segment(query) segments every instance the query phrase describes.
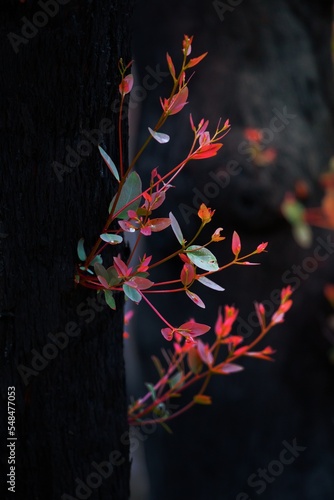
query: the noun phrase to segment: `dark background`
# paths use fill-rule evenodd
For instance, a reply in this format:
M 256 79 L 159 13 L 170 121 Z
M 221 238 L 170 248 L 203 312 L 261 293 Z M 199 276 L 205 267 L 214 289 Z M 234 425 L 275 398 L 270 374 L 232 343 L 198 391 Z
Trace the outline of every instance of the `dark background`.
M 211 130 L 215 129 L 218 118 L 230 119 L 232 130 L 224 140 L 224 146 L 216 158 L 191 163 L 170 192 L 164 214 L 171 210 L 179 221 L 186 236 L 192 235 L 198 221 L 195 213 L 202 200 L 217 212 L 208 234 L 221 225 L 227 238 L 219 247 L 218 262 L 231 260 L 230 242 L 232 230 L 239 231 L 244 252 L 252 250 L 263 241 L 269 241 L 268 253 L 257 257 L 262 266 L 230 268 L 216 280 L 227 290 L 221 294 L 201 287 L 197 290 L 207 306 L 205 311 L 195 307 L 187 298 L 163 299 L 158 307 L 176 324 L 185 322 L 190 316 L 213 326 L 219 305 L 232 304 L 239 308 L 242 321 L 238 323 L 236 332 L 245 336 L 247 342 L 256 331 L 252 324 L 253 301 L 266 301 L 267 310 L 273 307 L 271 293 L 289 284 L 295 288 L 293 309 L 288 313 L 285 323 L 272 330 L 263 345 L 270 345 L 277 350 L 274 363 L 256 360 L 244 360 L 245 372 L 216 380 L 210 385 L 213 407 L 198 407 L 172 422 L 173 436 L 159 430 L 146 440 L 146 457 L 150 483 L 150 496 L 139 496 L 140 485 L 137 478 L 132 488 L 133 498 L 215 500 L 253 499 L 259 496 L 265 500 L 327 500 L 334 495 L 334 448 L 333 365 L 329 359 L 334 337 L 328 326 L 329 307 L 323 295 L 324 285 L 333 280 L 333 255 L 330 247 L 321 251 L 322 261 L 316 259 L 318 243 L 332 237 L 327 231 L 314 228 L 312 245 L 304 249 L 293 240 L 291 228 L 281 215 L 280 206 L 286 192 L 294 192 L 297 182 L 307 187 L 303 202 L 307 207 L 319 205 L 322 194 L 318 181 L 320 173 L 326 170 L 333 151 L 333 82 L 330 43 L 333 5 L 331 1 L 318 2 L 291 0 L 219 2 L 206 2 L 198 0 L 173 1 L 163 4 L 151 0 L 137 2 L 133 20 L 134 28 L 133 51 L 139 89 L 133 94 L 132 117 L 133 124 L 132 141 L 141 144 L 160 113 L 159 97 L 167 96 L 172 81 L 161 73 L 167 71 L 165 52 L 169 52 L 175 62 L 181 59 L 181 45 L 184 34 L 194 35 L 193 56 L 209 51 L 205 60 L 197 67 L 190 83 L 189 104 L 180 114 L 173 116 L 161 131 L 171 134 L 169 145 L 151 144 L 138 169 L 148 175 L 157 164 L 163 173 L 183 158 L 189 143 L 189 111 L 197 122 L 203 117 L 210 119 Z M 155 381 L 155 374 L 149 356 L 167 345 L 160 335 L 161 323 L 143 306 L 136 310 L 137 346 L 141 364 L 142 382 Z M 292 444 L 294 440 L 305 449 L 279 474 L 270 482 L 264 481 L 265 490 L 249 482 L 249 477 L 268 466 L 280 456 L 285 441 Z M 268 167 L 257 166 L 246 151 L 244 130 L 249 127 L 266 130 L 267 146 L 277 150 L 276 158 Z M 176 247 L 176 240 L 157 236 L 149 239 L 147 253 L 166 255 Z M 226 187 L 221 186 L 214 196 L 208 187 L 214 173 L 222 178 L 231 161 L 237 162 L 239 174 L 230 176 Z M 281 131 L 272 130 L 272 118 L 283 111 L 288 117 Z M 181 263 L 164 269 L 164 276 L 177 277 Z M 145 387 L 139 383 L 130 389 L 140 395 Z M 154 86 L 152 69 L 160 86 Z M 190 210 L 185 218 L 185 204 Z

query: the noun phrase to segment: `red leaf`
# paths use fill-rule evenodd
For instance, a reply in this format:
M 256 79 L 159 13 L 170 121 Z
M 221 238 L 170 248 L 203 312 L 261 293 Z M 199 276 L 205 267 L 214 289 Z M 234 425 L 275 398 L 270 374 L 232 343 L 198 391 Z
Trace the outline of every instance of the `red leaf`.
M 130 74 L 123 78 L 123 79 L 119 86 L 119 92 L 123 95 L 128 94 L 132 89 L 134 81 L 134 79 L 132 74 Z
M 165 229 L 171 225 L 171 221 L 170 218 L 155 218 L 157 219 L 152 219 L 148 221 L 147 226 L 149 226 L 153 232 L 157 232 L 161 231 Z
M 174 80 L 176 80 L 175 69 L 174 65 L 171 58 L 169 54 L 167 52 L 166 57 L 167 61 L 169 70 Z
M 243 342 L 244 338 L 241 336 L 232 336 L 234 335 L 226 337 L 222 341 L 221 339 L 221 343 L 226 344 L 231 344 L 234 346 L 236 346 Z
M 237 232 L 235 231 L 233 232 L 232 243 L 232 250 L 233 254 L 237 257 L 239 254 L 241 250 L 241 243 L 240 238 Z
M 190 156 L 190 159 L 196 160 L 201 159 L 212 157 L 216 155 L 218 151 L 222 146 L 224 144 L 218 143 L 214 143 L 216 144 L 210 144 L 199 148 L 195 153 Z
M 183 285 L 186 286 L 190 285 L 193 281 L 195 277 L 195 272 L 194 267 L 193 265 L 189 263 L 185 263 L 182 269 L 180 277 Z
M 208 53 L 208 52 L 204 53 L 202 55 L 195 58 L 190 59 L 186 67 L 187 68 L 193 67 L 199 63 L 199 62 L 205 58 Z

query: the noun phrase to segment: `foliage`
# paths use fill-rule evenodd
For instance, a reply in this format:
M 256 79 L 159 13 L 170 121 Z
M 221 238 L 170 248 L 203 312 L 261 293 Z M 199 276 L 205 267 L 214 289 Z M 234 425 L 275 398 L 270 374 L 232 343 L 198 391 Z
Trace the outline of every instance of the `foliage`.
M 189 95 L 187 70 L 197 65 L 207 54 L 190 59 L 193 37 L 184 36 L 182 48 L 183 60 L 178 75 L 171 57 L 167 53 L 167 62 L 173 85 L 169 96 L 160 100 L 162 109 L 161 115 L 154 127 L 149 127 L 147 139 L 128 166 L 123 160 L 122 127 L 122 112 L 125 98 L 131 91 L 134 81 L 133 76 L 127 73 L 132 64 L 124 65 L 122 59 L 119 64 L 121 79 L 119 90 L 121 97 L 119 116 L 119 157 L 117 165 L 99 145 L 100 154 L 118 184 L 117 192 L 111 201 L 107 220 L 99 238 L 87 257 L 82 238 L 78 244 L 78 257 L 82 261 L 78 268 L 75 282 L 104 294 L 107 303 L 111 309 L 116 309 L 115 294 L 122 291 L 127 299 L 138 305 L 143 300 L 160 319 L 162 324 L 161 333 L 166 340 L 173 343 L 173 353 L 165 353 L 166 368 L 157 358 L 153 359 L 160 378 L 155 385 L 147 384 L 148 390 L 146 395 L 132 404 L 129 409 L 129 423 L 140 424 L 153 419 L 163 424 L 196 404 L 211 404 L 211 399 L 205 392 L 212 375 L 226 375 L 243 370 L 242 366 L 234 362 L 243 356 L 250 356 L 270 361 L 274 350 L 269 346 L 259 351 L 252 350 L 274 325 L 283 321 L 285 312 L 291 307 L 291 287 L 283 288 L 280 305 L 267 325 L 263 304 L 255 304 L 261 331 L 251 343 L 241 346 L 244 338 L 232 334 L 232 328 L 239 311 L 231 306 L 225 306 L 224 316 L 220 310 L 215 327 L 215 340 L 211 346 L 197 338 L 210 331 L 210 326 L 191 319 L 175 326 L 170 318 L 165 318 L 155 306 L 153 300 L 155 294 L 185 293 L 195 305 L 205 309 L 205 302 L 190 289 L 197 282 L 219 292 L 225 289 L 210 279 L 212 275 L 234 265 L 257 265 L 247 259 L 265 251 L 268 243 L 260 243 L 253 252 L 241 256 L 241 242 L 238 233 L 234 232 L 231 243 L 232 257 L 229 263 L 220 264 L 210 247 L 225 240 L 221 227 L 215 228 L 209 241 L 201 246 L 196 243 L 204 227 L 211 222 L 215 212 L 203 204 L 198 211 L 198 229 L 190 240 L 186 241 L 176 217 L 170 212 L 167 217 L 154 217 L 154 211 L 163 205 L 174 180 L 190 161 L 207 159 L 216 155 L 222 146 L 221 140 L 230 130 L 229 120 L 219 124 L 211 135 L 208 120 L 202 119 L 196 126 L 190 114 L 190 124 L 193 134 L 193 141 L 186 156 L 166 173 L 161 175 L 156 167 L 152 169 L 149 186 L 144 187 L 139 173 L 134 170 L 136 163 L 152 139 L 163 145 L 171 140 L 168 135 L 160 131 L 167 119 L 182 110 L 187 104 Z M 179 249 L 159 260 L 155 260 L 153 255 L 136 257 L 139 244 L 142 238 L 161 231 L 173 232 Z M 102 252 L 108 245 L 120 245 L 127 233 L 135 233 L 136 239 L 130 254 L 125 262 L 120 255 L 113 257 L 113 265 L 107 268 L 103 265 Z M 179 258 L 183 263 L 180 275 L 174 279 L 162 282 L 154 282 L 151 278 L 152 271 L 169 260 Z M 200 389 L 190 402 L 171 415 L 167 409 L 170 400 L 195 383 L 201 383 Z M 222 347 L 226 350 L 221 360 Z

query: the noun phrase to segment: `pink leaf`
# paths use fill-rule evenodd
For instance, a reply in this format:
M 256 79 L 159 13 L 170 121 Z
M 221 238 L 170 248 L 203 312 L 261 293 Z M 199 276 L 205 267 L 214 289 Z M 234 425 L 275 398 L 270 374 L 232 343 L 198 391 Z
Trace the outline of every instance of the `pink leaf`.
M 237 232 L 235 231 L 233 232 L 232 241 L 232 250 L 233 254 L 237 257 L 239 254 L 241 250 L 241 243 L 240 238 Z
M 139 229 L 138 228 L 138 227 L 132 223 L 131 223 L 128 221 L 118 221 L 118 223 L 123 230 L 124 231 L 133 233 L 134 232 Z
M 128 94 L 132 89 L 134 81 L 133 75 L 131 74 L 130 74 L 123 78 L 123 79 L 119 86 L 119 92 L 123 95 Z
M 150 280 L 146 278 L 138 277 L 140 276 L 136 276 L 132 278 L 131 279 L 131 280 L 126 283 L 130 286 L 131 286 L 131 283 L 135 283 L 136 287 L 137 288 L 141 290 L 149 289 L 154 283 Z
M 101 283 L 103 287 L 108 289 L 109 287 L 109 285 L 107 281 L 103 276 L 99 275 L 97 277 L 100 282 Z
M 194 321 L 190 321 L 181 325 L 177 330 L 182 334 L 181 330 L 186 330 L 188 334 L 189 333 L 194 337 L 202 335 L 206 333 L 210 330 L 211 327 L 207 325 L 198 323 Z
M 209 366 L 212 366 L 214 359 L 214 358 L 208 344 L 204 344 L 201 340 L 198 340 L 197 345 L 197 349 L 200 357 L 203 362 Z
M 264 242 L 260 244 L 257 247 L 256 252 L 258 253 L 262 253 L 266 248 L 268 244 L 268 242 Z
M 242 366 L 231 363 L 220 363 L 222 364 L 216 366 L 212 368 L 212 372 L 213 371 L 217 373 L 226 374 L 236 373 L 241 371 L 245 369 Z
M 189 291 L 190 290 L 186 290 L 186 293 L 189 298 L 198 306 L 202 308 L 205 308 L 205 304 L 204 303 L 200 298 L 199 296 L 194 293 Z
M 120 276 L 128 276 L 131 274 L 132 268 L 128 268 L 126 264 L 118 257 L 113 257 L 114 262 L 114 266 L 119 277 Z
M 165 339 L 169 341 L 171 341 L 173 338 L 173 331 L 170 327 L 161 329 L 161 332 Z
M 161 231 L 165 229 L 171 225 L 171 221 L 170 218 L 155 218 L 157 219 L 152 219 L 148 221 L 147 225 L 149 225 L 149 226 L 153 232 L 157 232 Z

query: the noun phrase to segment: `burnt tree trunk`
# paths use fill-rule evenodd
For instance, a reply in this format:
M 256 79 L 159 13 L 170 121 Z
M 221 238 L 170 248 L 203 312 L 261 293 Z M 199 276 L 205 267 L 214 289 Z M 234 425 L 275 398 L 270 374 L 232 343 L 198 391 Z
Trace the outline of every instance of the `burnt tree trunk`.
M 111 311 L 93 291 L 76 286 L 74 279 L 78 259 L 76 248 L 78 240 L 83 236 L 88 252 L 100 233 L 115 186 L 97 151 L 100 142 L 117 162 L 118 152 L 115 131 L 118 117 L 112 110 L 112 102 L 119 98 L 118 90 L 119 76 L 117 66 L 119 58 L 129 59 L 129 42 L 128 23 L 131 1 L 107 0 L 92 2 L 87 0 L 5 1 L 0 4 L 0 64 L 0 174 L 1 268 L 0 285 L 1 441 L 1 465 L 5 497 L 29 500 L 110 499 L 127 499 L 129 494 L 128 432 L 122 336 L 123 324 L 122 297 L 117 297 L 117 312 Z M 15 392 L 15 436 L 9 434 L 7 427 L 7 388 Z M 10 489 L 10 461 L 15 446 L 15 496 Z

